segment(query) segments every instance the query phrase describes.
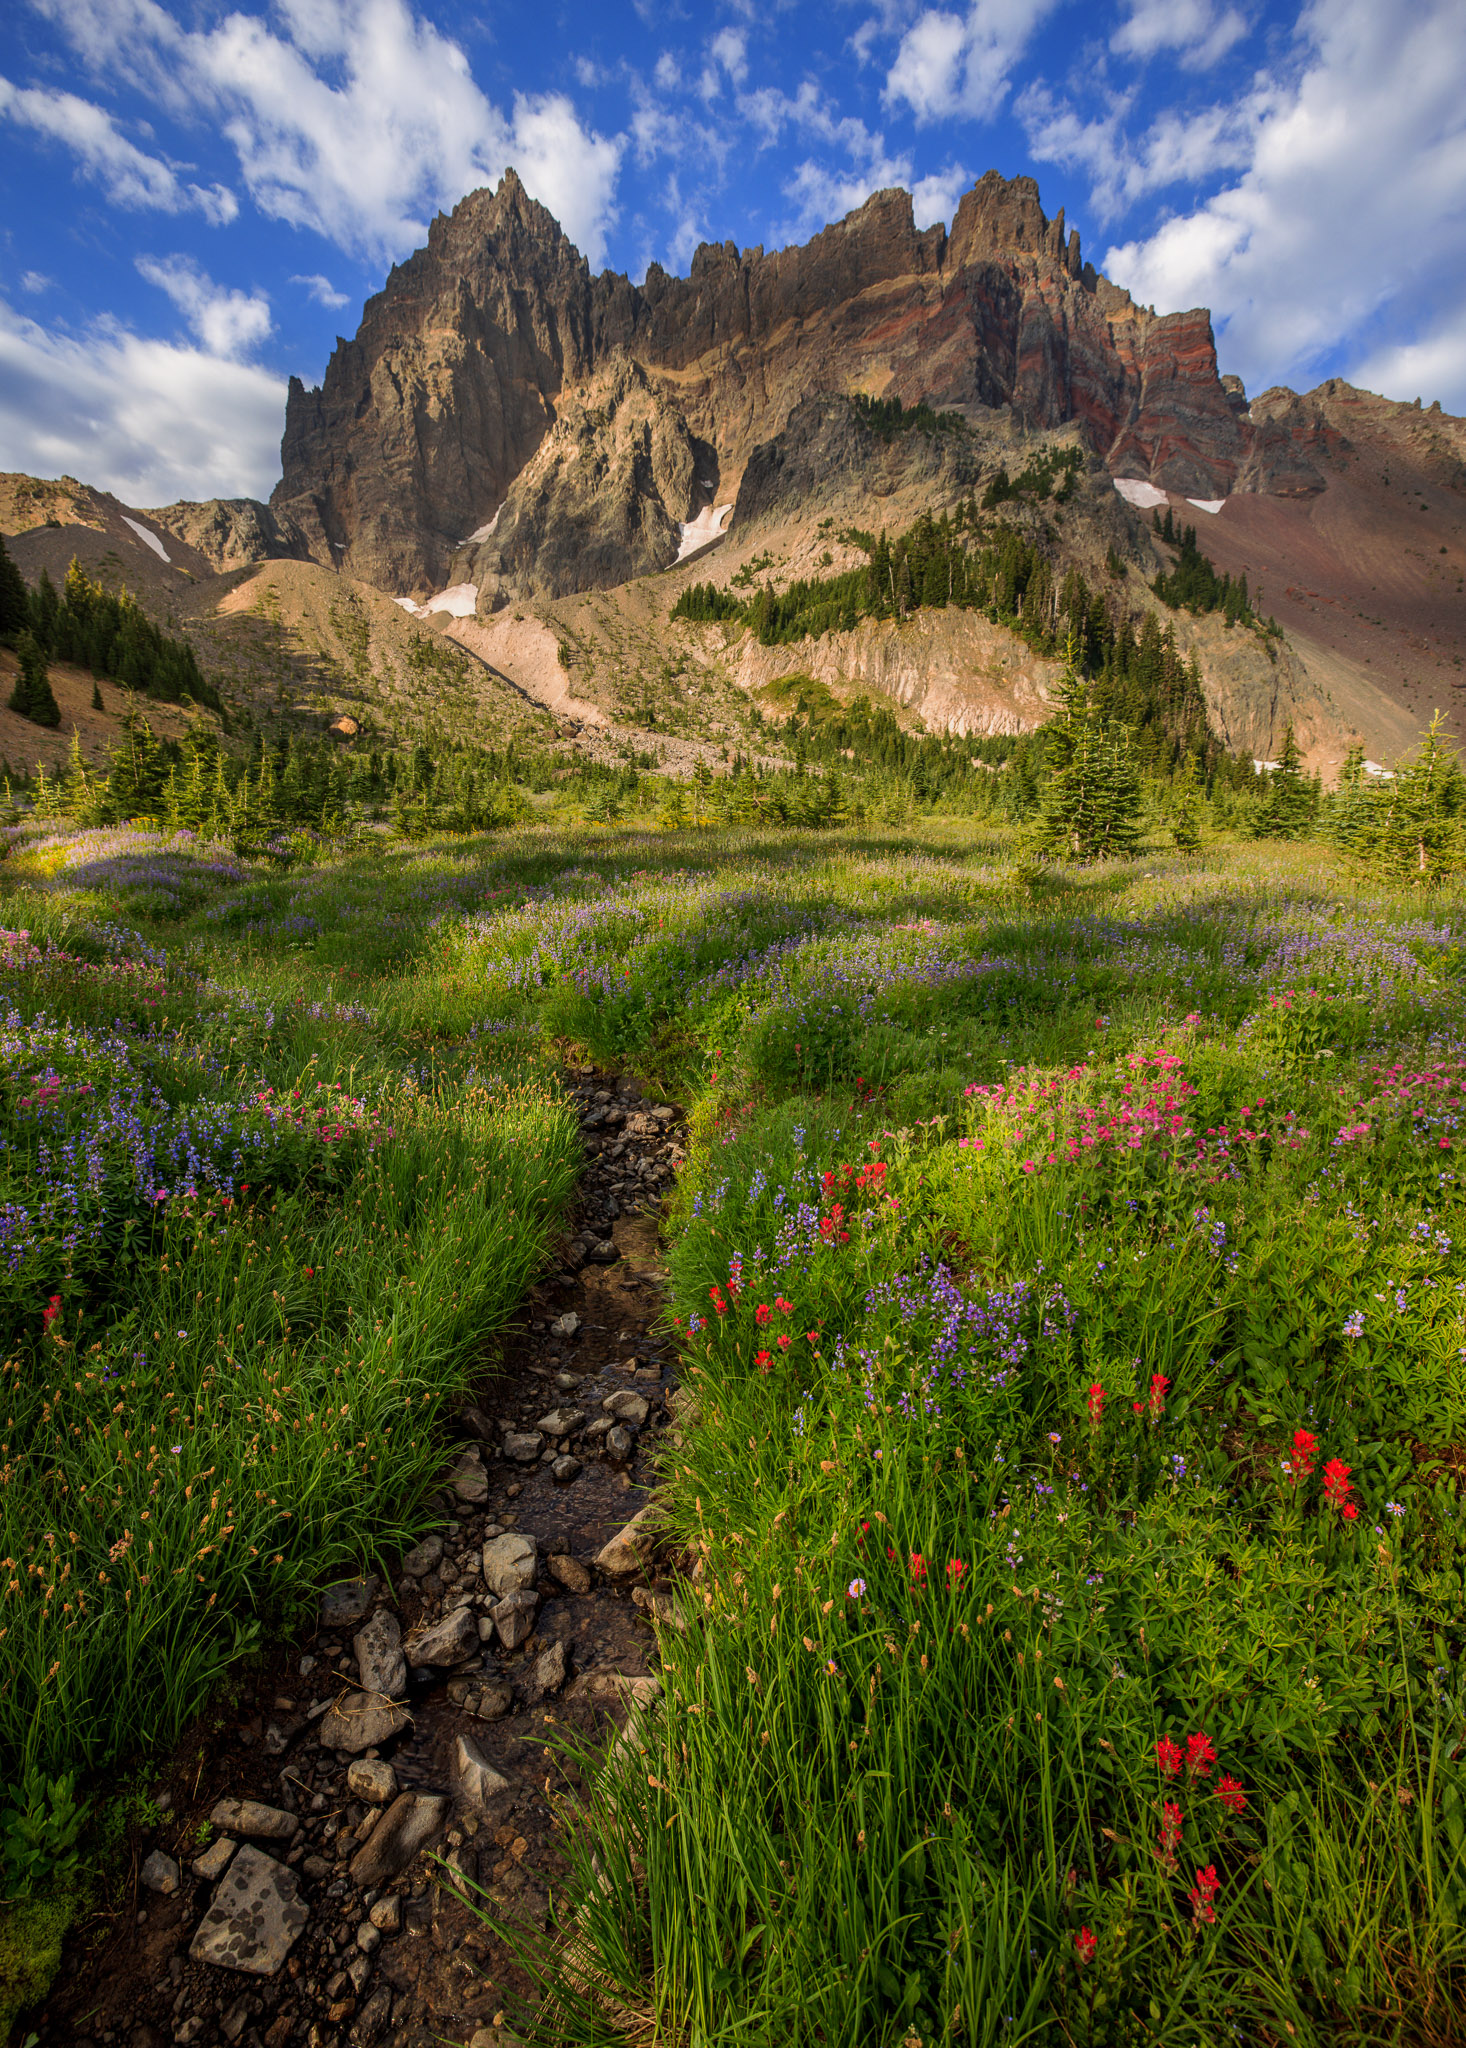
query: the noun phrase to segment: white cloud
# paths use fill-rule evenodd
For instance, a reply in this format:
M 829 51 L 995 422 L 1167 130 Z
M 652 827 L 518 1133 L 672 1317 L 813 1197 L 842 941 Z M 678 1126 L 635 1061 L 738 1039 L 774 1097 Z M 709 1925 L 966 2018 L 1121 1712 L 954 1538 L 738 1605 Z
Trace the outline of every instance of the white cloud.
M 1010 72 L 1039 24 L 1058 4 L 1058 0 L 972 0 L 965 16 L 929 7 L 904 34 L 887 77 L 885 97 L 889 105 L 908 105 L 920 123 L 957 115 L 983 119 L 995 113 L 1007 93 Z
M 330 310 L 348 304 L 348 294 L 336 290 L 328 277 L 318 273 L 300 275 L 293 275 L 288 282 L 304 287 L 312 301 Z
M 971 174 L 960 165 L 952 165 L 944 170 L 918 180 L 911 186 L 915 226 L 921 230 L 939 221 L 949 225 L 961 196 L 973 182 Z
M 1434 324 L 1428 335 L 1413 341 L 1387 344 L 1357 362 L 1350 374 L 1350 380 L 1366 389 L 1408 400 L 1419 396 L 1427 406 L 1437 396 L 1446 409 L 1458 413 L 1466 411 L 1466 298 L 1444 319 Z
M 39 294 L 51 288 L 55 281 L 49 275 L 33 270 L 26 270 L 20 280 L 21 288 L 29 294 Z
M 1420 395 L 1466 411 L 1466 386 L 1445 320 L 1435 340 L 1421 342 L 1414 331 L 1421 303 L 1439 299 L 1441 281 L 1466 277 L 1466 37 L 1462 36 L 1459 0 L 1415 0 L 1409 9 L 1385 10 L 1374 0 L 1312 0 L 1299 21 L 1300 51 L 1292 79 L 1257 93 L 1245 169 L 1233 183 L 1151 234 L 1108 251 L 1104 267 L 1140 298 L 1167 309 L 1207 304 L 1223 329 L 1222 358 L 1249 382 L 1311 381 L 1321 361 L 1337 361 L 1341 343 L 1353 334 L 1355 359 L 1377 375 L 1433 366 L 1445 382 Z
M 347 250 L 377 258 L 401 256 L 424 240 L 427 214 L 498 178 L 511 162 L 594 264 L 602 261 L 623 144 L 588 131 L 564 94 L 517 95 L 507 116 L 475 84 L 463 49 L 402 0 L 281 0 L 269 25 L 262 17 L 232 11 L 205 30 L 184 30 L 153 0 L 33 0 L 66 32 L 80 56 L 101 72 L 121 75 L 183 119 L 211 113 L 238 156 L 241 176 L 256 204 L 272 217 L 316 230 Z
M 160 260 L 145 256 L 136 258 L 136 268 L 145 279 L 165 292 L 187 319 L 197 338 L 211 355 L 226 359 L 237 359 L 248 354 L 272 332 L 269 301 L 263 294 L 249 294 L 217 285 L 189 259 L 180 255 Z
M 681 85 L 681 71 L 677 57 L 671 51 L 664 51 L 659 56 L 653 73 L 654 81 L 658 88 L 664 91 L 673 91 Z
M 0 302 L 0 447 L 6 467 L 43 476 L 75 474 L 137 506 L 157 505 L 187 496 L 267 495 L 279 475 L 278 451 L 286 381 L 257 366 L 222 360 L 200 349 L 143 339 L 114 322 L 103 321 L 81 338 L 46 329 Z
M 1212 0 L 1130 0 L 1130 13 L 1110 40 L 1110 49 L 1116 53 L 1145 60 L 1163 51 L 1179 52 L 1182 64 L 1191 69 L 1209 68 L 1247 33 L 1247 22 L 1234 6 L 1218 11 Z
M 106 110 L 71 93 L 50 89 L 20 89 L 0 76 L 0 114 L 71 149 L 81 172 L 102 185 L 111 201 L 122 207 L 170 212 L 201 211 L 213 225 L 225 225 L 236 216 L 239 206 L 232 192 L 220 183 L 206 188 L 180 179 L 174 166 L 140 150 L 122 134 Z
M 1237 101 L 1191 113 L 1168 110 L 1154 118 L 1137 141 L 1131 141 L 1124 127 L 1134 103 L 1131 93 L 1110 93 L 1104 111 L 1084 120 L 1068 103 L 1058 101 L 1039 83 L 1024 90 L 1014 104 L 1034 157 L 1089 174 L 1091 203 L 1100 221 L 1110 220 L 1141 198 L 1175 183 L 1194 184 L 1221 171 L 1245 168 L 1251 158 L 1260 121 L 1275 103 L 1275 88 L 1265 83 Z
M 747 49 L 747 36 L 743 30 L 725 28 L 714 37 L 711 46 L 712 56 L 723 69 L 735 86 L 741 87 L 746 81 L 748 74 Z

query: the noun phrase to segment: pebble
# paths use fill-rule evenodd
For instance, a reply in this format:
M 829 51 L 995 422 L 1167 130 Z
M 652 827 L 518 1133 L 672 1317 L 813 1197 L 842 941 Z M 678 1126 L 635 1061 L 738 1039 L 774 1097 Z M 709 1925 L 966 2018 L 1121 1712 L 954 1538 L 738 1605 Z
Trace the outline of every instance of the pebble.
M 442 1537 L 434 1533 L 426 1537 L 403 1557 L 401 1569 L 410 1578 L 422 1578 L 437 1565 L 443 1554 Z
M 621 1389 L 605 1397 L 601 1404 L 603 1411 L 613 1416 L 617 1421 L 639 1427 L 645 1423 L 649 1410 L 649 1404 L 645 1397 L 629 1389 Z
M 605 1454 L 616 1463 L 627 1463 L 633 1454 L 635 1446 L 635 1434 L 622 1424 L 617 1424 L 610 1429 L 605 1438 Z
M 597 1567 L 608 1575 L 621 1576 L 642 1568 L 644 1552 L 649 1557 L 652 1546 L 651 1525 L 654 1503 L 649 1502 L 601 1549 L 595 1560 Z
M 329 1628 L 353 1627 L 366 1616 L 377 1593 L 377 1580 L 372 1577 L 349 1580 L 327 1588 L 321 1596 L 319 1613 L 322 1626 Z
M 568 1554 L 559 1554 L 547 1558 L 547 1567 L 551 1576 L 568 1591 L 579 1594 L 589 1592 L 592 1582 L 590 1572 L 586 1565 Z
M 402 1902 L 399 1893 L 390 1893 L 372 1904 L 369 1917 L 372 1925 L 384 1933 L 391 1934 L 398 1932 L 402 1923 Z
M 357 1946 L 363 1954 L 369 1956 L 375 1953 L 381 1942 L 381 1932 L 369 1919 L 358 1926 L 355 1936 Z
M 354 1639 L 354 1648 L 361 1685 L 366 1692 L 379 1694 L 390 1700 L 405 1696 L 407 1663 L 401 1648 L 401 1630 L 395 1615 L 384 1608 L 378 1610 Z
M 140 1881 L 147 1890 L 163 1896 L 171 1896 L 178 1891 L 182 1879 L 177 1861 L 156 1848 L 147 1856 L 140 1873 Z
M 487 1590 L 501 1597 L 532 1585 L 537 1573 L 536 1543 L 533 1537 L 514 1531 L 505 1533 L 485 1543 L 482 1550 L 482 1572 Z
M 574 1481 L 580 1474 L 583 1468 L 580 1460 L 572 1455 L 566 1454 L 556 1457 L 550 1469 L 553 1479 L 557 1484 L 566 1485 Z
M 548 1437 L 559 1438 L 572 1434 L 584 1425 L 588 1417 L 584 1410 L 569 1407 L 560 1407 L 550 1411 L 536 1422 L 536 1429 Z
M 582 1326 L 581 1317 L 571 1310 L 561 1315 L 551 1323 L 550 1328 L 555 1335 L 568 1339 L 574 1337 Z
M 527 1465 L 537 1460 L 543 1447 L 543 1437 L 538 1431 L 522 1432 L 510 1431 L 503 1439 L 503 1453 L 509 1460 Z
M 521 1588 L 505 1596 L 492 1608 L 492 1620 L 504 1650 L 513 1651 L 531 1634 L 539 1602 L 537 1594 L 530 1588 Z
M 455 1741 L 450 1770 L 451 1779 L 456 1795 L 465 1805 L 482 1810 L 487 1808 L 492 1800 L 511 1790 L 510 1782 L 489 1764 L 471 1738 L 460 1734 Z
M 406 1709 L 386 1700 L 359 1692 L 354 1692 L 334 1698 L 320 1722 L 318 1739 L 323 1747 L 353 1754 L 384 1745 L 409 1725 L 411 1718 Z
M 251 1799 L 223 1798 L 216 1802 L 208 1818 L 213 1827 L 250 1838 L 288 1843 L 295 1833 L 298 1823 L 295 1815 Z
M 234 1852 L 236 1844 L 231 1838 L 221 1836 L 213 1842 L 194 1859 L 191 1867 L 197 1877 L 211 1883 L 221 1876 Z
M 415 1670 L 427 1667 L 450 1667 L 459 1665 L 478 1650 L 478 1636 L 476 1619 L 470 1607 L 462 1606 L 454 1609 L 425 1631 L 410 1638 L 406 1653 L 408 1663 Z
M 364 1846 L 358 1850 L 350 1865 L 350 1880 L 361 1889 L 385 1883 L 400 1873 L 441 1831 L 446 1822 L 448 1802 L 442 1795 L 410 1792 L 402 1792 L 382 1817 Z
M 556 1641 L 539 1653 L 530 1669 L 526 1681 L 527 1694 L 531 1701 L 536 1701 L 559 1690 L 564 1685 L 567 1675 L 566 1649 L 563 1642 Z
M 398 1789 L 396 1774 L 391 1764 L 380 1759 L 355 1758 L 347 1769 L 347 1789 L 352 1796 L 374 1806 L 384 1806 L 394 1797 Z

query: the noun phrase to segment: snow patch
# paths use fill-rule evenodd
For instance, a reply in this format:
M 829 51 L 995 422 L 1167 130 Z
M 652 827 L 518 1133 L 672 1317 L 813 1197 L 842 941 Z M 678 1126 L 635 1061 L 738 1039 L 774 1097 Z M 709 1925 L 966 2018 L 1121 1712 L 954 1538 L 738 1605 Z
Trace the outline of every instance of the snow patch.
M 723 533 L 734 506 L 729 505 L 704 507 L 692 521 L 680 523 L 680 543 L 675 561 L 680 562 Z
M 471 546 L 481 544 L 494 534 L 503 508 L 502 504 L 487 522 L 478 527 L 460 546 Z
M 1137 509 L 1148 509 L 1168 503 L 1167 493 L 1143 480 L 1128 478 L 1113 478 L 1114 488 L 1123 499 Z
M 472 617 L 476 614 L 478 586 L 470 583 L 462 583 L 450 587 L 430 598 L 419 608 L 422 615 L 429 615 L 436 612 L 445 612 L 456 618 Z
M 121 515 L 125 524 L 165 563 L 171 563 L 171 559 L 157 535 L 137 521 L 126 515 Z
M 1187 498 L 1187 503 L 1211 515 L 1216 515 L 1220 513 L 1226 503 L 1226 499 L 1203 500 L 1194 498 Z
M 410 597 L 401 596 L 393 599 L 394 603 L 413 615 L 419 615 L 420 608 L 415 600 Z

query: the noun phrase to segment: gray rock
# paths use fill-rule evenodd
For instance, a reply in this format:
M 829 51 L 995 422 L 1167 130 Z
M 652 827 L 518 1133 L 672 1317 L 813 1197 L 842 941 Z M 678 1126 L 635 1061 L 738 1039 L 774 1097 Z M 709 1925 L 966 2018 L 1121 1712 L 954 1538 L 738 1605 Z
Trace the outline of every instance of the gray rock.
M 402 1652 L 400 1626 L 394 1614 L 384 1608 L 378 1610 L 354 1639 L 354 1647 L 361 1685 L 365 1691 L 391 1699 L 404 1697 L 406 1690 L 406 1661 Z
M 350 1879 L 360 1889 L 382 1885 L 398 1875 L 440 1833 L 447 1820 L 448 1802 L 442 1795 L 405 1792 L 388 1808 L 364 1845 L 357 1852 L 350 1864 Z
M 574 1311 L 569 1311 L 554 1320 L 550 1326 L 552 1333 L 566 1339 L 572 1339 L 581 1328 L 581 1318 Z
M 529 1699 L 534 1702 L 556 1692 L 564 1685 L 567 1675 L 567 1663 L 565 1645 L 557 1640 L 546 1648 L 536 1657 L 527 1677 L 526 1688 Z
M 404 1556 L 401 1567 L 403 1573 L 412 1578 L 421 1578 L 434 1568 L 441 1559 L 443 1552 L 442 1537 L 432 1532 Z
M 476 1718 L 491 1722 L 504 1718 L 512 1710 L 513 1694 L 511 1685 L 500 1677 L 484 1681 L 480 1686 L 470 1686 L 465 1693 L 461 1703 L 467 1713 Z
M 491 1617 L 502 1646 L 507 1650 L 515 1650 L 531 1633 L 539 1603 L 538 1594 L 531 1589 L 524 1588 L 507 1595 L 494 1606 Z
M 450 1774 L 456 1796 L 466 1805 L 482 1810 L 487 1808 L 492 1800 L 511 1790 L 510 1782 L 490 1765 L 470 1738 L 460 1734 L 456 1739 L 450 1769 Z
M 585 1434 L 587 1438 L 594 1439 L 603 1438 L 615 1425 L 613 1419 L 606 1415 L 601 1415 L 590 1422 L 586 1429 Z
M 321 1719 L 318 1736 L 322 1746 L 342 1753 L 353 1754 L 384 1745 L 409 1725 L 411 1718 L 406 1709 L 380 1697 L 357 1692 L 342 1695 L 335 1699 Z
M 645 1397 L 629 1389 L 621 1389 L 605 1397 L 601 1404 L 603 1410 L 620 1422 L 639 1427 L 645 1423 L 649 1410 L 649 1403 Z
M 140 1873 L 140 1880 L 143 1886 L 150 1891 L 163 1896 L 171 1896 L 178 1891 L 181 1879 L 180 1869 L 177 1862 L 160 1850 L 154 1849 L 145 1860 Z
M 390 1986 L 385 1984 L 378 1987 L 362 2007 L 351 2029 L 351 2042 L 369 2048 L 381 2039 L 388 2029 L 394 1995 Z
M 587 1418 L 585 1410 L 568 1407 L 559 1407 L 550 1411 L 536 1422 L 536 1428 L 548 1437 L 558 1438 L 570 1435 L 583 1426 Z
M 595 1562 L 600 1571 L 613 1576 L 626 1575 L 639 1569 L 652 1552 L 651 1524 L 654 1504 L 649 1502 L 598 1553 Z
M 580 1475 L 582 1468 L 581 1461 L 574 1456 L 566 1454 L 556 1458 L 551 1466 L 551 1474 L 557 1484 L 566 1485 L 572 1482 Z
M 478 1651 L 478 1635 L 475 1615 L 470 1607 L 462 1606 L 452 1610 L 424 1632 L 409 1639 L 407 1647 L 407 1661 L 413 1669 L 456 1666 Z
M 613 1240 L 608 1239 L 590 1244 L 586 1255 L 587 1263 L 608 1266 L 618 1262 L 622 1254 Z
M 552 1577 L 568 1591 L 576 1594 L 588 1592 L 592 1583 L 590 1571 L 582 1562 L 567 1554 L 550 1556 L 547 1560 L 547 1567 Z
M 400 1894 L 390 1893 L 375 1902 L 370 1910 L 370 1922 L 382 1932 L 390 1934 L 400 1930 L 402 1919 L 402 1902 Z
M 616 1463 L 627 1463 L 633 1454 L 635 1446 L 635 1434 L 624 1425 L 617 1424 L 610 1429 L 605 1438 L 605 1454 Z
M 532 1585 L 536 1576 L 537 1564 L 535 1539 L 517 1531 L 509 1531 L 485 1543 L 482 1552 L 482 1571 L 487 1590 L 501 1596 Z
M 384 1806 L 394 1797 L 398 1789 L 395 1771 L 389 1763 L 379 1759 L 355 1758 L 349 1766 L 347 1773 L 347 1789 L 351 1796 L 374 1806 Z
M 233 1840 L 227 1837 L 219 1837 L 194 1859 L 191 1867 L 196 1877 L 211 1883 L 222 1875 L 237 1846 Z
M 250 1799 L 223 1798 L 216 1803 L 209 1816 L 210 1823 L 214 1828 L 255 1839 L 289 1842 L 298 1826 L 296 1815 Z
M 363 1955 L 371 1956 L 381 1944 L 381 1931 L 368 1919 L 358 1926 L 355 1937 L 357 1947 Z
M 538 1431 L 520 1433 L 511 1431 L 504 1436 L 502 1448 L 506 1457 L 512 1461 L 526 1464 L 534 1462 L 539 1456 L 543 1446 L 543 1438 Z
M 321 1595 L 319 1610 L 321 1625 L 327 1629 L 353 1627 L 365 1617 L 376 1595 L 378 1583 L 374 1577 L 351 1579 L 328 1588 Z
M 449 1482 L 458 1501 L 473 1505 L 480 1505 L 487 1499 L 489 1480 L 476 1452 L 465 1456 L 454 1469 Z
M 271 1976 L 278 1970 L 309 1919 L 309 1908 L 300 1896 L 296 1873 L 247 1842 L 238 1849 L 188 1950 L 193 1960 L 261 1976 Z

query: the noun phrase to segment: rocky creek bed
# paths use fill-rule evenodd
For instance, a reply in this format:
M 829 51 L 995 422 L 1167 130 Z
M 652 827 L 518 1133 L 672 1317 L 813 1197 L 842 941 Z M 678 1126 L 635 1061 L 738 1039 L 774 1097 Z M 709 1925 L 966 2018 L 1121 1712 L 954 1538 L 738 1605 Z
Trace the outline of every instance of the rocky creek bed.
M 638 1084 L 575 1068 L 566 1078 L 580 1103 L 587 1161 L 560 1268 L 535 1288 L 475 1397 L 462 1406 L 430 1532 L 390 1577 L 323 1587 L 315 1626 L 269 1653 L 148 1781 L 161 1818 L 130 1841 L 130 1867 L 74 1937 L 47 2005 L 29 2021 L 37 2048 L 237 2048 L 423 2048 L 443 2042 L 511 2048 L 505 1994 L 527 1987 L 475 1906 L 522 1925 L 544 1926 L 560 1868 L 553 1803 L 565 1781 L 539 1737 L 622 1724 L 658 1692 L 655 1626 L 672 1608 L 642 1521 L 658 1438 L 677 1419 L 676 1353 L 654 1333 L 663 1298 L 656 1216 L 682 1155 L 678 1112 L 644 1100 Z

